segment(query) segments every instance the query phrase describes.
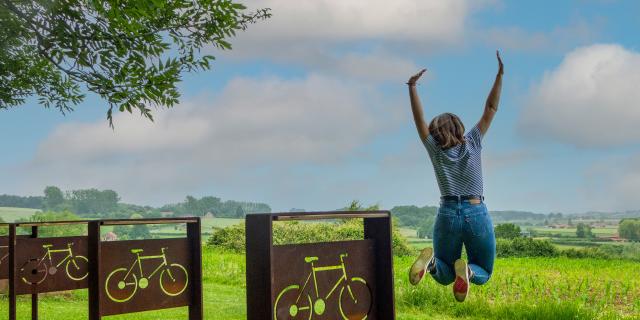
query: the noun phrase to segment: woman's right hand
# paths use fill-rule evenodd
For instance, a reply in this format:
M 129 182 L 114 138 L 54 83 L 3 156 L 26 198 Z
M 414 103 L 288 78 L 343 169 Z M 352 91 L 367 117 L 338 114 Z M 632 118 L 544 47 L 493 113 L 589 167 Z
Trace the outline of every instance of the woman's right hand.
M 406 83 L 409 85 L 415 85 L 417 81 L 426 71 L 426 69 L 422 69 L 417 73 L 409 78 L 408 82 Z

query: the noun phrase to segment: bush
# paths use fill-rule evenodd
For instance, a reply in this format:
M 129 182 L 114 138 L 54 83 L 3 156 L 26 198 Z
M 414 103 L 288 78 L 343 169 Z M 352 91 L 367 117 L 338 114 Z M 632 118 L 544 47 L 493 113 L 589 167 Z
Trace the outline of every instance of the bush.
M 117 236 L 119 240 L 125 240 L 146 239 L 150 239 L 154 237 L 150 232 L 149 227 L 143 224 L 141 225 L 119 225 L 114 227 L 113 231 Z
M 554 257 L 559 255 L 558 249 L 550 242 L 546 240 L 537 240 L 529 238 L 516 238 L 511 240 L 505 239 L 497 239 L 496 248 L 498 257 Z
M 640 241 L 640 219 L 624 219 L 619 222 L 618 231 L 620 237 L 625 238 L 632 241 Z
M 592 238 L 595 236 L 593 235 L 591 226 L 588 225 L 584 223 L 578 223 L 578 224 L 576 228 L 576 236 L 579 238 Z
M 213 246 L 222 248 L 236 252 L 244 252 L 246 248 L 245 243 L 245 225 L 243 222 L 242 224 L 234 225 L 224 228 L 214 228 L 213 234 L 208 240 L 207 244 Z
M 570 248 L 572 249 L 566 249 L 561 251 L 561 255 L 570 258 L 584 258 L 607 259 L 613 258 L 607 254 L 603 254 L 598 248 L 594 247 L 590 247 L 586 248 L 576 249 Z
M 4 227 L 0 227 L 0 236 L 4 236 L 8 234 L 8 228 Z M 0 219 L 0 224 L 5 223 L 5 222 L 1 216 Z
M 273 230 L 274 244 L 278 245 L 296 243 L 309 243 L 339 241 L 352 240 L 358 240 L 363 238 L 363 220 L 353 219 L 343 221 L 327 223 L 310 223 L 294 221 L 292 222 L 278 222 L 273 224 Z M 237 252 L 245 252 L 245 224 L 240 224 L 220 229 L 214 229 L 214 233 L 209 239 L 207 243 L 210 245 Z M 394 229 L 392 240 L 393 249 L 395 255 L 409 255 L 414 253 L 409 247 L 407 241 Z
M 555 247 L 553 243 L 547 240 L 539 240 L 528 238 L 517 238 L 512 240 L 504 239 L 497 239 L 496 247 L 497 251 L 497 256 L 502 258 L 507 257 L 551 257 L 562 256 L 579 259 L 585 258 L 602 259 L 620 259 L 640 261 L 640 244 L 614 245 L 602 245 L 598 247 L 588 247 L 577 249 L 570 249 L 560 250 Z
M 495 237 L 497 238 L 512 239 L 517 238 L 521 236 L 521 228 L 517 225 L 510 223 L 506 223 L 504 224 L 500 224 L 495 227 Z
M 55 226 L 42 226 L 38 228 L 38 237 L 56 237 L 73 236 L 86 235 L 86 226 L 82 225 L 67 225 L 63 227 Z M 25 223 L 26 222 L 38 222 L 61 221 L 66 221 L 79 220 L 80 218 L 72 212 L 68 211 L 57 212 L 49 211 L 44 212 L 37 212 L 35 213 L 27 219 L 19 219 L 15 222 Z M 23 231 L 30 232 L 30 228 L 23 228 Z

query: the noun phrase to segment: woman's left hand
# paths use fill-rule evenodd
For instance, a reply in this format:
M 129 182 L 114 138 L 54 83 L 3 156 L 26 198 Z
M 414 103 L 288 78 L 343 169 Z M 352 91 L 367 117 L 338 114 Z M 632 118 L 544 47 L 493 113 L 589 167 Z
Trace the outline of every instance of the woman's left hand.
M 410 85 L 411 86 L 415 85 L 417 81 L 426 71 L 426 69 L 421 69 L 419 72 L 412 76 L 410 78 L 406 84 Z
M 504 66 L 502 60 L 500 56 L 500 52 L 497 50 L 496 49 L 496 54 L 499 65 L 499 70 L 498 72 L 501 76 L 504 72 Z

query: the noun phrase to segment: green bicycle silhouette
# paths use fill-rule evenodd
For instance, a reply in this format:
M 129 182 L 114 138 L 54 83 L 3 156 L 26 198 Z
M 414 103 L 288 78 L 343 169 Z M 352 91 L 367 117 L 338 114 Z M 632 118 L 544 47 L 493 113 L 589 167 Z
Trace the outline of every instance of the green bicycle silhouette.
M 176 263 L 168 264 L 166 252 L 168 248 L 161 248 L 162 255 L 148 256 L 140 256 L 144 249 L 132 249 L 131 253 L 137 255 L 130 268 L 119 268 L 112 271 L 107 277 L 105 285 L 105 290 L 108 297 L 113 301 L 119 303 L 127 302 L 137 293 L 138 288 L 145 289 L 149 286 L 149 282 L 160 270 L 159 279 L 159 284 L 162 291 L 169 296 L 177 296 L 184 292 L 188 284 L 188 273 L 185 267 Z M 155 270 L 146 277 L 143 271 L 142 264 L 142 260 L 161 260 L 161 262 Z M 139 279 L 134 270 L 135 266 L 139 272 Z
M 65 268 L 67 277 L 72 280 L 77 281 L 84 280 L 88 275 L 88 259 L 80 255 L 74 255 L 72 247 L 75 243 L 68 243 L 66 249 L 52 249 L 53 244 L 45 244 L 41 247 L 45 250 L 45 254 L 40 258 L 33 258 L 24 263 L 20 269 L 21 278 L 23 282 L 29 285 L 36 285 L 41 283 L 46 279 L 48 275 L 55 275 L 59 267 L 66 263 Z M 55 262 L 52 255 L 61 253 L 67 253 L 59 262 Z
M 311 265 L 311 270 L 305 281 L 303 286 L 296 284 L 289 285 L 280 292 L 275 300 L 274 311 L 274 320 L 293 319 L 306 319 L 310 320 L 314 314 L 321 316 L 326 312 L 328 302 L 332 295 L 339 290 L 338 297 L 338 309 L 343 320 L 363 320 L 367 318 L 372 306 L 372 296 L 371 289 L 363 278 L 359 277 L 353 277 L 349 279 L 346 269 L 346 265 L 344 259 L 348 254 L 340 254 L 340 265 L 326 266 L 315 267 L 314 262 L 320 259 L 317 257 L 305 257 L 305 262 Z M 328 271 L 342 271 L 342 275 L 335 283 L 330 291 L 325 295 L 321 295 L 318 288 L 316 273 Z M 314 288 L 305 291 L 311 282 Z

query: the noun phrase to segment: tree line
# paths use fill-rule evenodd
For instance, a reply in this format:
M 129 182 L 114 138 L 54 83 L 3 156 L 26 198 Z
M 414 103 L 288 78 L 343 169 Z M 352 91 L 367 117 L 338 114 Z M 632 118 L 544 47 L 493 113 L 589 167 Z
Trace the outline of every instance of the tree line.
M 243 218 L 247 213 L 266 212 L 271 212 L 271 207 L 264 203 L 229 200 L 224 201 L 218 197 L 208 196 L 198 198 L 191 196 L 187 196 L 184 201 L 174 204 L 169 204 L 159 207 L 144 206 L 122 203 L 120 196 L 116 191 L 108 189 L 104 190 L 99 190 L 95 188 L 72 190 L 63 192 L 58 186 L 47 186 L 44 190 L 42 196 L 32 196 L 0 195 L 0 207 L 13 207 L 39 209 L 48 212 L 69 212 L 81 217 L 96 218 L 130 218 L 134 213 L 146 218 L 193 216 L 203 216 L 210 214 L 216 217 Z
M 271 213 L 271 207 L 264 203 L 237 201 L 233 200 L 222 201 L 219 197 L 206 196 L 199 199 L 188 195 L 184 201 L 176 204 L 169 204 L 158 208 L 161 212 L 179 216 L 181 215 L 188 214 L 200 216 L 204 216 L 210 214 L 216 217 L 235 218 L 244 218 L 246 214 L 255 213 Z

